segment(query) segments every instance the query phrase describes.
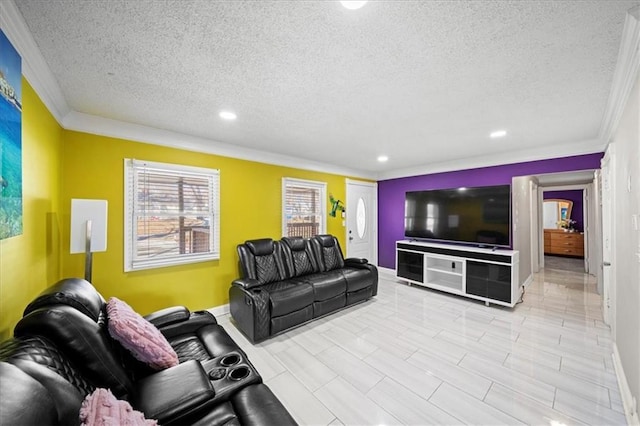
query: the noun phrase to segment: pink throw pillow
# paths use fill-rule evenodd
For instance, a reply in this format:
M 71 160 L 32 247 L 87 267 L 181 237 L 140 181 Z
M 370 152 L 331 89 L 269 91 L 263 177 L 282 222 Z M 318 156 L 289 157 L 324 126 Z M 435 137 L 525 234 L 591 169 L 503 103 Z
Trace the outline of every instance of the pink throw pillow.
M 133 310 L 129 305 L 115 297 L 111 297 L 107 304 L 108 329 L 111 336 L 118 341 L 139 360 L 149 365 L 156 370 L 160 370 L 177 365 L 179 361 L 176 353 L 167 340 L 156 327 Z
M 157 420 L 145 419 L 144 413 L 134 410 L 128 402 L 116 399 L 109 389 L 99 388 L 87 396 L 82 403 L 79 415 L 81 426 L 158 426 Z

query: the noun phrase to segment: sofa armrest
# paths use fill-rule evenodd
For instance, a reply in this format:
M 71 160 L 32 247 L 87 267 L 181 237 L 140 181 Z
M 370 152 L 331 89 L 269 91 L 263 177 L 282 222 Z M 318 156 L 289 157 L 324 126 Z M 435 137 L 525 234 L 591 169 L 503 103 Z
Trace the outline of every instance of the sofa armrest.
M 164 326 L 188 320 L 190 316 L 190 312 L 186 307 L 182 306 L 175 306 L 160 310 L 144 316 L 145 319 L 153 324 L 155 327 L 160 328 Z
M 237 279 L 232 282 L 232 285 L 236 285 L 241 287 L 245 289 L 249 289 L 257 287 L 261 285 L 262 285 L 258 280 L 250 278 L 243 278 L 241 279 Z
M 379 278 L 378 275 L 378 270 L 376 266 L 369 263 L 366 259 L 353 258 L 345 259 L 345 266 L 358 269 L 365 269 L 370 271 L 371 275 L 371 280 L 372 296 L 377 295 L 378 283 Z
M 270 318 L 269 295 L 259 287 L 251 289 L 248 289 L 239 284 L 236 279 L 232 284 L 229 290 L 229 297 L 230 313 L 235 322 L 238 327 L 252 343 L 256 343 L 268 337 L 270 329 Z
M 131 402 L 134 408 L 143 412 L 147 418 L 157 419 L 160 424 L 178 423 L 186 417 L 212 404 L 215 396 L 215 391 L 204 369 L 199 361 L 191 360 L 161 371 L 146 377 L 137 382 Z
M 194 333 L 206 326 L 218 324 L 215 316 L 208 311 L 204 310 L 192 312 L 188 318 L 183 321 L 176 322 L 160 327 L 159 328 L 162 334 L 168 339 L 188 333 Z

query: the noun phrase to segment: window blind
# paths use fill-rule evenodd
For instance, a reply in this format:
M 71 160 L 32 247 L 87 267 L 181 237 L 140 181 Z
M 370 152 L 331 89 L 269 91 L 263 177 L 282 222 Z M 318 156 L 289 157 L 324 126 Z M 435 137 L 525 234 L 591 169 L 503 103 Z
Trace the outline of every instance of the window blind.
M 126 249 L 125 270 L 143 269 L 201 261 L 219 258 L 219 170 L 149 162 L 127 159 L 125 163 L 126 185 L 126 221 L 125 238 L 128 243 Z
M 309 237 L 325 232 L 325 226 L 326 208 L 323 201 L 325 198 L 326 184 L 322 182 L 306 181 L 288 178 L 283 178 L 283 235 L 291 237 L 296 236 Z

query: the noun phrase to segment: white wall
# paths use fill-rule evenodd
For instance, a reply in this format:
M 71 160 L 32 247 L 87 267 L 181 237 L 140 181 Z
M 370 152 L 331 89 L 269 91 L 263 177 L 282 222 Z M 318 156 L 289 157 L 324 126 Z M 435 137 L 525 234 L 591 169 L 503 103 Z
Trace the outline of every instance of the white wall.
M 640 76 L 637 75 L 635 84 L 611 142 L 615 148 L 615 170 L 613 171 L 615 204 L 613 208 L 613 219 L 615 223 L 613 242 L 615 249 L 615 289 L 616 299 L 615 303 L 616 327 L 614 341 L 617 346 L 625 376 L 633 397 L 640 402 L 640 223 L 634 227 L 633 217 L 636 216 L 636 223 L 640 221 L 640 114 L 639 106 L 640 90 Z
M 523 285 L 532 273 L 531 248 L 531 211 L 532 207 L 531 200 L 531 182 L 535 183 L 533 176 L 524 176 L 522 177 L 514 177 L 512 180 L 512 202 L 513 206 L 512 210 L 513 220 L 513 249 L 519 251 L 519 285 Z

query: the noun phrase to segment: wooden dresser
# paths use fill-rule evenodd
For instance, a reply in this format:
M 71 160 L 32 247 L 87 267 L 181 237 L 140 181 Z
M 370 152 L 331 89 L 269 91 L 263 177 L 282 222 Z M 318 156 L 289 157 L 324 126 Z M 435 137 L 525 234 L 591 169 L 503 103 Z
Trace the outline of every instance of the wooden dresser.
M 546 254 L 571 256 L 580 257 L 584 257 L 584 235 L 576 232 L 572 233 L 561 230 L 544 229 L 544 253 Z

